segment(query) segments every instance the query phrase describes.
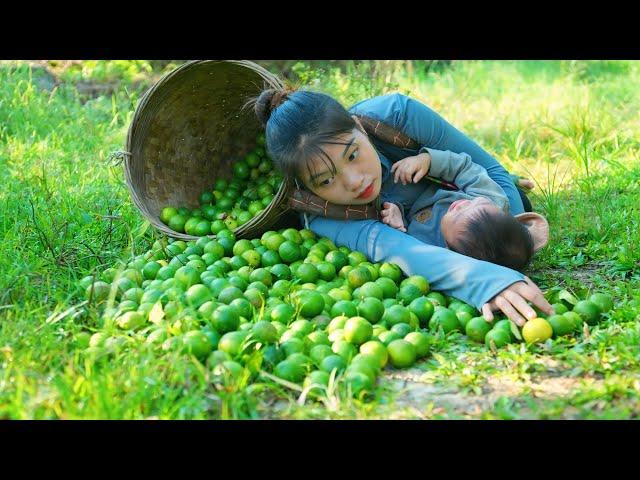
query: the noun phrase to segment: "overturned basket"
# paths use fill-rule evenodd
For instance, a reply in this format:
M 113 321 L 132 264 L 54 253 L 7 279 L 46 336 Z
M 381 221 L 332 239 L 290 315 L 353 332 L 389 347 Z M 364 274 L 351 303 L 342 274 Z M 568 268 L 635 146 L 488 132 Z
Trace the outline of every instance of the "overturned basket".
M 165 206 L 185 206 L 191 208 L 197 207 L 199 194 L 212 186 L 215 179 L 232 177 L 232 165 L 255 147 L 255 137 L 263 130 L 252 109 L 244 108 L 248 100 L 259 95 L 265 87 L 283 88 L 282 81 L 258 65 L 249 61 L 191 61 L 162 77 L 143 97 L 137 108 L 128 132 L 124 165 L 125 175 L 134 203 L 154 227 L 169 236 L 185 240 L 196 240 L 201 238 L 172 230 L 160 220 L 160 213 Z M 234 231 L 237 238 L 256 238 L 267 230 L 288 226 L 299 226 L 298 212 L 345 220 L 380 219 L 380 198 L 366 205 L 334 205 L 306 190 L 296 188 L 291 180 L 285 178 L 270 204 L 260 213 Z M 372 139 L 415 152 L 419 145 L 415 140 L 375 119 L 358 115 L 363 128 Z M 428 177 L 424 177 L 446 186 L 446 182 Z
M 137 107 L 128 132 L 124 165 L 125 178 L 135 204 L 154 227 L 166 235 L 183 240 L 195 240 L 199 238 L 172 230 L 159 219 L 163 208 L 170 205 L 197 207 L 199 193 L 210 188 L 216 178 L 230 179 L 232 175 L 232 164 L 255 147 L 255 137 L 263 130 L 251 108 L 242 109 L 249 99 L 258 95 L 265 87 L 282 88 L 282 81 L 262 67 L 250 61 L 193 61 L 182 65 L 159 80 L 144 96 Z M 278 224 L 297 221 L 287 202 L 293 185 L 284 180 L 270 205 L 263 212 L 235 230 L 237 238 L 255 237 Z

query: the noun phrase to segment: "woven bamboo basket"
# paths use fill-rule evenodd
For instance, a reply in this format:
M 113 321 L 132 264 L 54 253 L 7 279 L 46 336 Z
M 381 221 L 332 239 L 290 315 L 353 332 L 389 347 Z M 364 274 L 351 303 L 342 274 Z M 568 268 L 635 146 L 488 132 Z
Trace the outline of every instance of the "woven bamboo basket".
M 123 162 L 126 181 L 134 203 L 154 227 L 166 235 L 183 240 L 196 240 L 200 238 L 174 231 L 160 220 L 160 213 L 165 206 L 197 207 L 200 193 L 211 188 L 216 178 L 230 179 L 232 175 L 232 164 L 255 147 L 255 138 L 263 129 L 251 108 L 243 108 L 249 98 L 257 96 L 265 87 L 282 88 L 282 83 L 278 78 L 257 64 L 249 61 L 192 61 L 182 65 L 159 80 L 140 100 L 129 128 L 126 144 L 126 154 Z M 272 228 L 298 220 L 286 203 L 294 185 L 286 181 L 281 185 L 272 202 L 263 212 L 235 230 L 236 238 L 253 238 Z

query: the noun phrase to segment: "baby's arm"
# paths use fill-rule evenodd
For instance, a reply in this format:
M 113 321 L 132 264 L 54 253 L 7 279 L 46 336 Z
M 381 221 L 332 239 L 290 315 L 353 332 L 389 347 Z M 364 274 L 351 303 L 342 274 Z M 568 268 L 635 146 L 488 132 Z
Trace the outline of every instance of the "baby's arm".
M 422 151 L 427 151 L 431 157 L 431 162 L 429 174 L 435 177 L 452 182 L 463 192 L 473 196 L 480 196 L 488 198 L 498 205 L 501 209 L 508 209 L 509 206 L 508 199 L 503 190 L 496 182 L 492 180 L 485 169 L 481 166 L 473 162 L 471 158 L 467 153 L 463 152 L 459 154 L 449 151 L 444 151 L 427 148 L 423 148 Z

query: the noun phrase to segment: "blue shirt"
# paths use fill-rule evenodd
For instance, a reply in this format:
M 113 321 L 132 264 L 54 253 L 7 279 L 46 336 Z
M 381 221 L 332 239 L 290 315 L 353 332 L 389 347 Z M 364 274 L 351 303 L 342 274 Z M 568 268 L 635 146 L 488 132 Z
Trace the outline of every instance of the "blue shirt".
M 462 255 L 441 247 L 428 244 L 411 235 L 399 231 L 376 220 L 340 220 L 321 217 L 307 216 L 309 228 L 318 235 L 328 237 L 337 245 L 360 251 L 372 262 L 396 262 L 406 275 L 421 275 L 428 279 L 432 289 L 460 299 L 479 309 L 498 293 L 513 283 L 524 280 L 524 275 L 511 269 Z M 524 209 L 518 193 L 509 175 L 501 165 L 476 144 L 423 104 L 401 94 L 391 94 L 366 100 L 353 106 L 349 112 L 365 115 L 377 119 L 402 131 L 425 147 L 456 152 L 467 152 L 475 162 L 484 167 L 491 178 L 503 189 L 509 200 L 511 214 L 521 213 Z M 408 212 L 424 190 L 426 180 L 411 185 L 394 184 L 389 171 L 392 163 L 419 152 L 379 142 L 374 139 L 373 143 L 379 155 L 382 166 L 382 179 L 381 200 L 386 201 L 400 201 Z

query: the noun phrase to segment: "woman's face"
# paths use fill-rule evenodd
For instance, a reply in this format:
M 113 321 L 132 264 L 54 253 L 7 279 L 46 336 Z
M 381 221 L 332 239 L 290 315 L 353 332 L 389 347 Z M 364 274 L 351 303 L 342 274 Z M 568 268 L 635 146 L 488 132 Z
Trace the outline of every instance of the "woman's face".
M 446 214 L 442 217 L 440 225 L 442 234 L 448 247 L 456 248 L 456 240 L 466 234 L 467 225 L 474 217 L 481 212 L 496 213 L 501 212 L 500 208 L 490 200 L 484 197 L 477 197 L 472 200 L 457 200 L 451 204 Z
M 361 132 L 358 128 L 354 128 L 352 132 L 337 137 L 335 141 L 344 144 L 326 144 L 321 147 L 335 165 L 335 172 L 320 158 L 310 159 L 311 164 L 309 169 L 305 168 L 299 175 L 305 186 L 315 194 L 332 203 L 344 205 L 360 205 L 370 203 L 378 196 L 381 188 L 382 178 L 381 164 L 377 153 L 365 134 Z

